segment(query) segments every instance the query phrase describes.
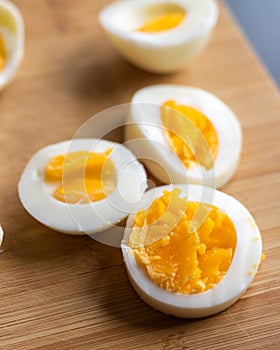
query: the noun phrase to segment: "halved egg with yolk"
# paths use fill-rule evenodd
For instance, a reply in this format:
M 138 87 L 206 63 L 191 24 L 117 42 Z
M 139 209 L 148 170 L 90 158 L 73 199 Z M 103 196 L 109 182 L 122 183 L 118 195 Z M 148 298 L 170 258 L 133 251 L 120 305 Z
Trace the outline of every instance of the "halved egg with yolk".
M 132 153 L 123 145 L 105 140 L 91 139 L 74 139 L 45 147 L 35 154 L 28 163 L 21 177 L 18 188 L 20 200 L 27 211 L 36 219 L 47 226 L 55 230 L 73 234 L 94 233 L 111 227 L 127 216 L 133 206 L 142 196 L 147 186 L 147 180 L 145 170 Z
M 129 1 L 116 1 L 108 5 L 100 12 L 99 19 L 102 27 L 113 44 L 126 59 L 137 66 L 148 71 L 159 73 L 167 73 L 175 71 L 182 67 L 201 53 L 208 42 L 218 17 L 218 7 L 216 1 L 212 0 L 156 0 L 152 1 L 146 0 L 131 0 Z
M 204 317 L 221 311 L 233 304 L 245 291 L 251 282 L 258 268 L 261 258 L 262 245 L 260 233 L 251 215 L 244 206 L 231 196 L 213 189 L 196 185 L 183 185 L 179 184 L 155 188 L 146 192 L 143 198 L 139 203 L 137 214 L 129 216 L 122 245 L 122 251 L 129 277 L 136 291 L 140 297 L 154 308 L 163 312 L 181 317 Z
M 192 87 L 177 85 L 155 85 L 140 89 L 133 95 L 125 133 L 128 147 L 143 161 L 152 174 L 164 183 L 184 183 L 199 184 L 212 187 L 222 187 L 233 175 L 237 167 L 242 147 L 242 133 L 239 121 L 232 110 L 223 102 L 215 96 L 204 90 Z
M 8 1 L 0 0 L 0 90 L 1 90 L 12 81 L 21 63 L 23 57 L 24 51 L 24 24 L 22 16 L 18 8 L 12 3 Z

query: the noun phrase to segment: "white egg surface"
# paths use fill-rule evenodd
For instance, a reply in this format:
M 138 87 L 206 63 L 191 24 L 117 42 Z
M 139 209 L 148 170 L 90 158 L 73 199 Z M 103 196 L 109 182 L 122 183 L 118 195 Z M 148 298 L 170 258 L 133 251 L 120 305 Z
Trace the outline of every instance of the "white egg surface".
M 126 217 L 132 209 L 136 202 L 140 200 L 147 186 L 147 180 L 145 170 L 128 148 L 120 144 L 100 139 L 74 139 L 45 147 L 35 154 L 28 163 L 21 177 L 18 187 L 19 198 L 25 209 L 36 219 L 43 224 L 57 231 L 73 234 L 90 234 L 108 229 Z M 104 183 L 97 171 L 102 172 L 110 179 L 107 181 L 108 193 L 103 188 Z M 58 187 L 52 178 L 57 176 L 60 171 L 62 185 Z M 89 200 L 90 194 L 84 192 L 88 185 L 89 191 L 93 189 L 93 201 Z M 87 169 L 84 162 L 75 156 L 86 156 Z M 110 172 L 106 174 L 106 163 L 110 165 Z M 65 181 L 65 176 L 69 173 L 69 182 Z M 81 180 L 76 178 L 76 174 L 82 174 Z M 93 152 L 89 157 L 86 152 Z M 102 163 L 104 156 L 107 162 Z M 87 170 L 90 174 L 87 179 Z M 52 169 L 48 174 L 47 169 Z
M 113 44 L 126 59 L 137 66 L 145 70 L 157 73 L 169 73 L 177 70 L 200 54 L 209 40 L 212 31 L 218 19 L 218 7 L 216 1 L 212 0 L 155 0 L 151 2 L 150 0 L 132 0 L 128 1 L 115 1 L 108 5 L 100 12 L 99 19 L 101 25 L 104 30 Z
M 13 80 L 22 60 L 24 52 L 24 24 L 22 16 L 18 8 L 12 3 L 8 1 L 4 0 L 0 0 L 0 91 Z
M 4 235 L 4 232 L 1 225 L 0 226 L 0 247 L 2 244 L 3 239 Z
M 137 215 L 129 215 L 121 247 L 124 260 L 131 283 L 140 297 L 148 304 L 157 310 L 183 318 L 193 318 L 209 316 L 224 310 L 234 303 L 246 290 L 256 274 L 261 259 L 262 249 L 261 235 L 253 218 L 246 208 L 234 198 L 222 192 L 210 188 L 194 185 L 177 184 L 177 185 L 162 186 L 149 190 L 138 204 L 138 210 Z M 176 230 L 185 224 L 182 215 L 182 208 L 174 202 L 175 206 L 163 214 L 159 204 L 163 202 L 170 191 L 180 191 L 179 199 L 187 201 L 187 209 L 183 208 L 184 216 L 193 205 L 197 205 L 201 208 L 207 209 L 206 213 L 219 214 L 214 221 L 214 228 L 208 238 L 207 222 L 212 222 L 207 214 L 202 221 L 196 219 L 200 216 L 195 215 L 187 230 L 183 227 L 175 250 L 170 254 Z M 178 213 L 178 219 L 171 228 L 170 213 Z M 157 217 L 156 223 L 149 220 L 151 213 L 159 211 L 161 216 Z M 145 253 L 152 247 L 163 255 L 153 254 L 149 256 Z M 164 227 L 164 214 L 169 229 L 163 236 L 160 232 Z M 229 237 L 228 229 L 222 227 L 226 221 L 235 238 Z M 206 289 L 209 277 L 219 282 L 210 283 Z M 230 262 L 226 257 L 228 253 L 234 251 Z M 149 238 L 159 234 L 158 240 L 149 241 Z M 203 265 L 209 276 L 203 278 Z M 226 272 L 219 276 L 223 268 L 228 264 Z M 176 255 L 180 256 L 180 261 L 173 262 Z M 220 214 L 225 221 L 218 224 Z M 217 248 L 219 241 L 225 247 Z M 210 242 L 206 250 L 204 242 Z M 201 229 L 200 238 L 196 233 Z M 188 243 L 192 240 L 194 248 Z M 162 263 L 166 270 L 162 270 L 161 265 Z M 192 231 L 187 232 L 192 227 Z
M 242 132 L 239 121 L 233 111 L 221 100 L 212 94 L 199 88 L 177 85 L 153 85 L 138 90 L 133 96 L 131 102 L 131 109 L 127 119 L 126 134 L 127 145 L 138 158 L 143 158 L 144 163 L 154 176 L 164 183 L 183 183 L 198 184 L 218 188 L 223 186 L 233 175 L 237 167 L 242 147 Z M 187 165 L 179 156 L 180 148 L 184 154 L 186 149 L 185 145 L 192 145 L 191 151 L 191 158 Z M 171 146 L 165 134 L 170 133 L 178 136 Z M 184 138 L 185 144 L 182 144 L 178 138 Z

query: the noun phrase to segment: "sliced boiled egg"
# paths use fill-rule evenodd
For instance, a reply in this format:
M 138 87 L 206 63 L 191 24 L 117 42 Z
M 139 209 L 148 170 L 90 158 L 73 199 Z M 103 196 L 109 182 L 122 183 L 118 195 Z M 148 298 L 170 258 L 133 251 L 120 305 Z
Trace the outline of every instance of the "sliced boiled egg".
M 72 234 L 90 234 L 108 229 L 126 217 L 136 202 L 140 200 L 147 186 L 147 180 L 145 170 L 132 153 L 123 145 L 105 140 L 91 139 L 74 139 L 45 147 L 35 154 L 28 163 L 21 177 L 18 188 L 19 197 L 25 209 L 36 219 L 43 224 L 55 230 Z
M 137 91 L 132 98 L 130 111 L 127 121 L 125 135 L 128 147 L 135 153 L 138 158 L 142 158 L 147 167 L 155 177 L 165 183 L 186 183 L 199 184 L 212 187 L 221 187 L 232 177 L 237 167 L 242 147 L 242 133 L 239 121 L 232 110 L 228 106 L 215 96 L 204 90 L 192 87 L 176 85 L 156 85 L 146 87 Z
M 210 38 L 213 29 L 218 19 L 218 7 L 215 0 L 156 0 L 152 1 L 148 0 L 135 0 L 123 1 L 116 1 L 106 6 L 101 12 L 99 16 L 99 22 L 113 44 L 126 59 L 137 66 L 148 71 L 158 73 L 169 73 L 177 70 L 193 59 L 202 52 Z
M 152 307 L 165 313 L 180 317 L 191 318 L 208 316 L 224 310 L 235 302 L 246 290 L 256 274 L 262 255 L 262 242 L 260 233 L 254 220 L 246 208 L 234 198 L 222 192 L 210 188 L 197 185 L 185 185 L 180 184 L 159 187 L 149 190 L 138 204 L 136 214 L 128 217 L 127 224 L 121 247 L 124 260 L 131 283 L 141 298 Z
M 4 0 L 0 0 L 0 91 L 8 84 L 12 81 L 19 67 L 23 57 L 24 51 L 24 24 L 23 19 L 20 12 L 16 6 L 12 3 L 8 1 Z

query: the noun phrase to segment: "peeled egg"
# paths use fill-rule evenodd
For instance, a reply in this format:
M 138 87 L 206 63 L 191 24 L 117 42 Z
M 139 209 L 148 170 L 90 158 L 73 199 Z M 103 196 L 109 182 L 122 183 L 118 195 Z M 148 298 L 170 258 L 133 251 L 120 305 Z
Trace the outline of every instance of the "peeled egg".
M 106 6 L 101 12 L 99 16 L 99 22 L 113 44 L 126 59 L 137 66 L 148 71 L 158 73 L 167 73 L 176 71 L 201 53 L 205 47 L 210 37 L 218 18 L 218 6 L 215 0 L 156 0 L 152 1 L 148 0 L 132 0 L 128 1 L 116 1 Z
M 127 119 L 125 134 L 127 145 L 138 158 L 142 158 L 144 163 L 153 175 L 164 183 L 183 183 L 198 184 L 213 187 L 221 187 L 232 177 L 237 167 L 242 147 L 242 133 L 239 121 L 232 110 L 224 103 L 214 95 L 204 90 L 198 88 L 178 85 L 155 85 L 143 88 L 137 91 L 132 98 L 130 112 Z
M 123 145 L 105 140 L 91 139 L 74 139 L 45 147 L 35 154 L 28 163 L 21 177 L 18 187 L 19 198 L 25 209 L 36 219 L 43 224 L 57 231 L 73 234 L 90 234 L 108 229 L 126 217 L 138 200 L 140 200 L 147 186 L 147 180 L 145 170 L 132 153 Z
M 20 12 L 16 6 L 12 3 L 8 1 L 4 0 L 0 0 L 0 91 L 8 84 L 12 81 L 19 67 L 23 57 L 24 51 L 24 24 L 23 19 Z
M 136 214 L 129 215 L 121 247 L 124 260 L 131 283 L 138 294 L 145 302 L 157 310 L 180 317 L 188 318 L 205 317 L 219 312 L 229 307 L 244 293 L 255 276 L 261 259 L 262 247 L 261 235 L 253 218 L 246 208 L 234 198 L 222 192 L 206 187 L 195 185 L 178 184 L 154 188 L 146 192 L 136 208 Z

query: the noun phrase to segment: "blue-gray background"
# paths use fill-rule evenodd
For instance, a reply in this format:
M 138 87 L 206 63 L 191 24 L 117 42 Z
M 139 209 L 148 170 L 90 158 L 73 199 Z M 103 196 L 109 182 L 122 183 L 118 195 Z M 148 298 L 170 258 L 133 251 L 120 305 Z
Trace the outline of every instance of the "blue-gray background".
M 260 58 L 266 67 L 268 71 L 278 86 L 280 88 L 280 0 L 223 0 L 227 5 L 238 22 Z

